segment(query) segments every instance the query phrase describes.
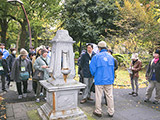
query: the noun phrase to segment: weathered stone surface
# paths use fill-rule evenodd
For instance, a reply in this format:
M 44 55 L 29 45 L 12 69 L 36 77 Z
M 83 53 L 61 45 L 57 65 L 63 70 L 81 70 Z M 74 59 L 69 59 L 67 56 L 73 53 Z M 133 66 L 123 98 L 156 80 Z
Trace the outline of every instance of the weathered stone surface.
M 74 80 L 75 74 L 75 65 L 74 61 L 73 44 L 74 43 L 73 39 L 69 36 L 68 31 L 64 30 L 59 30 L 56 35 L 54 39 L 53 37 L 52 44 L 52 53 L 51 58 L 50 67 L 48 70 L 52 76 L 50 79 L 41 81 L 41 85 L 47 90 L 47 103 L 46 103 L 39 108 L 38 111 L 39 114 L 43 120 L 47 119 L 52 120 L 62 119 L 63 120 L 83 120 L 87 119 L 86 115 L 79 109 L 77 104 L 78 102 L 78 90 L 86 87 L 85 86 L 85 85 Z
M 74 60 L 73 45 L 74 41 L 73 40 L 69 35 L 67 30 L 58 30 L 56 34 L 56 35 L 51 42 L 52 42 L 52 50 L 50 66 L 50 70 L 49 70 L 53 76 L 55 80 L 52 81 L 52 79 L 48 81 L 50 82 L 54 85 L 62 85 L 66 83 L 67 84 L 74 83 L 75 81 L 73 80 L 75 76 L 75 67 Z M 67 77 L 67 81 L 64 81 L 64 77 L 62 73 L 62 68 L 65 68 L 68 67 L 70 71 L 69 75 Z

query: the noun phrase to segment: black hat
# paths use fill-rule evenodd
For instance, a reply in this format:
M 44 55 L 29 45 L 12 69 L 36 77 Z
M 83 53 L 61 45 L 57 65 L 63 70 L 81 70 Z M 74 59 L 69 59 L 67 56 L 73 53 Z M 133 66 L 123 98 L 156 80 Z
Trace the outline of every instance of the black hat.
M 160 55 L 160 50 L 157 49 L 155 52 L 155 53 Z
M 5 46 L 5 44 L 4 43 L 0 43 L 0 46 Z
M 15 49 L 16 48 L 10 48 L 10 50 L 12 53 Z

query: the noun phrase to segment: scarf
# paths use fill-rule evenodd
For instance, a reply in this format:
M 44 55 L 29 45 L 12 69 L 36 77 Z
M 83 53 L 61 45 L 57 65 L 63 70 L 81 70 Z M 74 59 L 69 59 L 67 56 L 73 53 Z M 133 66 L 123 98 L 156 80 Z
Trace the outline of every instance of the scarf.
M 156 64 L 159 60 L 159 58 L 154 58 L 154 63 Z

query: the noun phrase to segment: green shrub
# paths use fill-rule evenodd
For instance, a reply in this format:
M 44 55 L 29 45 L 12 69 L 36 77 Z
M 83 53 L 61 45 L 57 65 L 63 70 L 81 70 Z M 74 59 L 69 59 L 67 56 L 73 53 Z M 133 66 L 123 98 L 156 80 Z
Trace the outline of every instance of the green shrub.
M 75 53 L 75 59 L 78 59 L 79 57 L 79 52 L 77 50 Z
M 131 55 L 133 54 L 113 54 L 113 57 L 117 59 L 119 67 L 120 66 L 129 67 L 131 62 Z M 139 54 L 139 58 L 142 62 L 142 69 L 146 67 L 153 58 L 152 55 L 148 54 Z

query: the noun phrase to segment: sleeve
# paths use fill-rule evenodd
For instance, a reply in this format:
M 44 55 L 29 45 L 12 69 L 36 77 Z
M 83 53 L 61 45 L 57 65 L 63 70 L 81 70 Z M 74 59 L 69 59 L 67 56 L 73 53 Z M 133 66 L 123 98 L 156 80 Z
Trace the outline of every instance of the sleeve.
M 91 76 L 94 76 L 96 71 L 96 56 L 94 56 L 91 61 L 90 66 L 89 64 L 91 74 L 93 75 Z
M 115 58 L 114 60 L 114 70 L 116 71 L 118 68 L 118 62 Z
M 28 66 L 27 64 L 28 71 L 30 75 L 30 76 L 34 76 L 33 75 L 32 62 L 33 61 L 27 60 Z
M 11 64 L 12 60 L 11 56 L 8 56 L 7 60 L 6 58 L 9 70 L 10 71 L 12 67 Z
M 14 80 L 15 78 L 15 73 L 17 68 L 15 67 L 17 67 L 16 63 L 17 65 L 17 60 L 15 60 L 12 65 L 12 69 L 10 77 L 11 77 L 11 80 Z
M 80 64 L 81 68 L 83 68 L 84 62 L 84 54 L 83 54 L 80 60 Z
M 151 69 L 150 65 L 151 67 L 151 60 L 148 66 L 147 65 L 146 75 L 144 76 L 149 77 L 149 74 Z
M 44 71 L 44 70 L 40 65 L 38 62 L 39 62 L 39 61 L 38 57 L 35 61 L 33 66 L 35 70 L 37 70 Z
M 6 74 L 9 73 L 8 64 L 7 65 L 7 60 L 3 59 L 3 64 L 4 70 Z

